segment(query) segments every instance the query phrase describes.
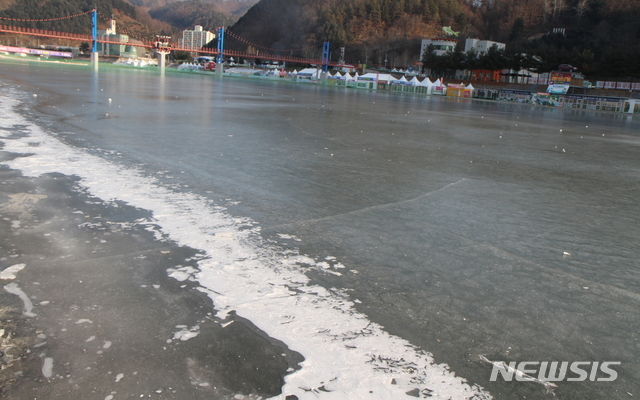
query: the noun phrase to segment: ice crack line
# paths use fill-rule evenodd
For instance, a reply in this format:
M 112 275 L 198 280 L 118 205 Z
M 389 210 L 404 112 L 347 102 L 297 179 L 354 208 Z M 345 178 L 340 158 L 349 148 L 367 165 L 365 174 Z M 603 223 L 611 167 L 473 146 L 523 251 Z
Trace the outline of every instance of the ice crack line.
M 414 198 L 391 203 L 387 203 L 368 207 L 339 214 L 324 217 L 315 219 L 299 221 L 270 227 L 266 229 L 277 230 L 294 226 L 311 224 L 342 217 L 366 212 L 378 209 L 382 209 L 393 206 L 411 203 L 445 190 L 464 181 L 468 180 L 466 177 L 459 180 L 448 184 L 439 189 L 431 191 Z

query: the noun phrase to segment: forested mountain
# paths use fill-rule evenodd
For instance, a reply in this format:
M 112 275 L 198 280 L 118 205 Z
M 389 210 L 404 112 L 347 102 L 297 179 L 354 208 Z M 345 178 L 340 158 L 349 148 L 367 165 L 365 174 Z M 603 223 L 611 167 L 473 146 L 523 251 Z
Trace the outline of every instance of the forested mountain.
M 346 62 L 401 66 L 409 66 L 418 60 L 420 39 L 444 35 L 441 28 L 446 25 L 459 32 L 460 48 L 467 36 L 507 43 L 508 54 L 502 54 L 498 61 L 492 60 L 492 65 L 524 65 L 536 59 L 535 68 L 547 72 L 563 62 L 575 65 L 588 75 L 602 77 L 625 77 L 640 78 L 640 0 L 262 0 L 253 6 L 236 23 L 230 13 L 237 7 L 246 7 L 257 0 L 0 0 L 0 16 L 31 19 L 70 15 L 97 7 L 104 19 L 114 15 L 120 28 L 135 36 L 152 37 L 156 34 L 180 35 L 179 31 L 197 24 L 208 30 L 231 25 L 231 31 L 249 41 L 268 48 L 287 49 L 305 49 L 301 55 L 319 57 L 323 41 L 331 41 L 333 60 L 338 59 L 339 47 L 345 46 Z M 30 27 L 87 33 L 90 25 L 87 17 L 40 23 L 24 23 Z M 445 69 L 461 63 L 461 54 L 457 53 L 444 60 L 439 60 Z M 246 43 L 236 42 L 229 36 L 228 46 L 247 47 Z M 478 60 L 466 60 L 472 64 Z
M 258 2 L 258 0 L 196 0 L 205 5 L 211 5 L 215 6 L 213 9 L 218 12 L 225 14 L 239 16 L 243 15 L 251 6 Z M 158 9 L 178 3 L 188 3 L 195 0 L 128 0 L 132 5 L 143 7 L 150 9 Z M 206 8 L 203 9 L 206 13 Z
M 330 41 L 335 52 L 342 44 L 346 46 L 347 61 L 380 64 L 387 58 L 390 64 L 406 66 L 412 61 L 418 61 L 419 39 L 444 35 L 440 27 L 451 26 L 454 31 L 460 31 L 460 44 L 468 37 L 506 42 L 508 48 L 536 56 L 540 59 L 539 68 L 548 70 L 562 63 L 574 63 L 586 72 L 603 76 L 640 76 L 640 0 L 261 0 L 242 17 L 231 29 L 239 35 L 264 46 L 278 48 L 314 47 L 319 50 L 323 41 Z M 548 34 L 557 28 L 564 29 L 564 34 Z
M 197 1 L 186 1 L 173 3 L 162 7 L 149 9 L 149 15 L 153 18 L 168 23 L 177 28 L 182 30 L 187 29 L 192 29 L 196 25 L 201 25 L 206 30 L 215 31 L 217 27 L 232 25 L 237 19 L 237 18 L 218 12 L 218 7 L 214 4 Z
M 45 19 L 73 15 L 96 8 L 99 12 L 101 29 L 112 16 L 118 21 L 118 31 L 140 39 L 154 39 L 156 34 L 180 36 L 180 30 L 191 29 L 196 25 L 202 25 L 205 29 L 214 31 L 217 27 L 231 25 L 238 19 L 234 13 L 241 14 L 258 0 L 189 0 L 185 1 L 171 0 L 0 0 L 0 17 L 23 19 Z M 89 16 L 80 17 L 47 22 L 22 22 L 20 26 L 78 33 L 89 33 L 91 24 Z
M 136 19 L 136 11 L 134 6 L 125 0 L 57 0 L 53 1 L 41 0 L 19 0 L 4 2 L 4 9 L 0 9 L 0 17 L 4 17 L 20 19 L 49 19 L 59 17 L 69 16 L 96 9 L 104 16 L 110 16 L 117 12 L 132 19 Z M 91 28 L 90 15 L 82 17 L 63 19 L 45 22 L 24 22 L 19 26 L 23 26 L 42 29 L 57 30 L 76 33 L 87 33 Z

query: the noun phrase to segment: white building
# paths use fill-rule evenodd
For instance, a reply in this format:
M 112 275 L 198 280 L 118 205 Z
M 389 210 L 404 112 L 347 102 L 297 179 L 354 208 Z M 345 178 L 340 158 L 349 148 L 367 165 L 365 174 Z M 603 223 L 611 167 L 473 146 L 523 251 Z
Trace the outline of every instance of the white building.
M 435 53 L 438 56 L 444 55 L 448 51 L 454 51 L 458 41 L 457 39 L 431 38 L 433 39 L 424 39 L 421 41 L 421 45 L 420 60 L 422 60 L 427 49 L 429 45 L 433 45 Z
M 133 44 L 128 35 L 120 34 L 116 34 L 116 22 L 113 18 L 110 22 L 108 27 L 104 30 L 99 30 L 97 33 L 100 41 L 98 51 L 101 56 L 111 56 L 130 57 L 134 58 L 138 56 L 138 50 L 130 44 Z
M 216 37 L 214 33 L 208 31 L 204 31 L 202 26 L 196 25 L 194 30 L 187 30 L 183 31 L 183 37 L 180 39 L 178 39 L 178 46 L 181 48 L 185 48 L 197 50 L 203 47 Z
M 499 49 L 504 50 L 506 44 L 487 40 L 482 40 L 470 38 L 466 38 L 464 52 L 468 52 L 473 49 L 475 50 L 477 54 L 483 54 L 487 52 L 491 47 L 495 45 Z

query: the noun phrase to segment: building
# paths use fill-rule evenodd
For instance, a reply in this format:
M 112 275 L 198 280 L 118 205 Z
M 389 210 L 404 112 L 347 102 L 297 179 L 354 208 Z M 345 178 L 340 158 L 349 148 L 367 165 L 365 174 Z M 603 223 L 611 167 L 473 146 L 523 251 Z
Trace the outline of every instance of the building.
M 138 52 L 136 48 L 132 46 L 128 35 L 118 34 L 116 32 L 116 21 L 112 19 L 107 29 L 103 31 L 98 31 L 98 37 L 100 41 L 111 42 L 107 43 L 100 42 L 98 45 L 98 53 L 102 56 L 113 56 L 134 58 L 138 56 Z
M 457 39 L 432 38 L 430 39 L 424 39 L 421 41 L 421 45 L 420 60 L 422 60 L 427 49 L 429 45 L 433 45 L 435 53 L 438 56 L 444 55 L 448 51 L 454 51 L 458 41 Z
M 498 49 L 505 50 L 505 44 L 503 43 L 486 40 L 482 40 L 471 38 L 467 38 L 465 42 L 465 46 L 464 51 L 465 53 L 471 51 L 472 49 L 476 51 L 477 54 L 482 54 L 487 53 L 489 49 L 495 45 Z
M 178 39 L 178 47 L 188 49 L 198 50 L 206 45 L 214 39 L 216 35 L 208 31 L 204 31 L 202 26 L 196 25 L 194 30 L 187 30 L 183 31 L 183 37 L 180 39 Z

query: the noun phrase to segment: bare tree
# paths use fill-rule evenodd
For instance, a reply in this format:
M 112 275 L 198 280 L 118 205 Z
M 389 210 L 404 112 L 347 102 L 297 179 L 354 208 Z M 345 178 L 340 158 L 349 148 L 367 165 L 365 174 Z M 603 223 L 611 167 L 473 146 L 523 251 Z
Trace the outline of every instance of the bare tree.
M 560 12 L 566 9 L 567 7 L 565 0 L 544 0 L 544 7 L 545 15 L 551 15 L 551 20 L 552 22 L 556 20 Z
M 587 11 L 589 7 L 588 4 L 588 0 L 578 0 L 578 2 L 575 8 L 577 16 L 581 18 L 586 11 Z

